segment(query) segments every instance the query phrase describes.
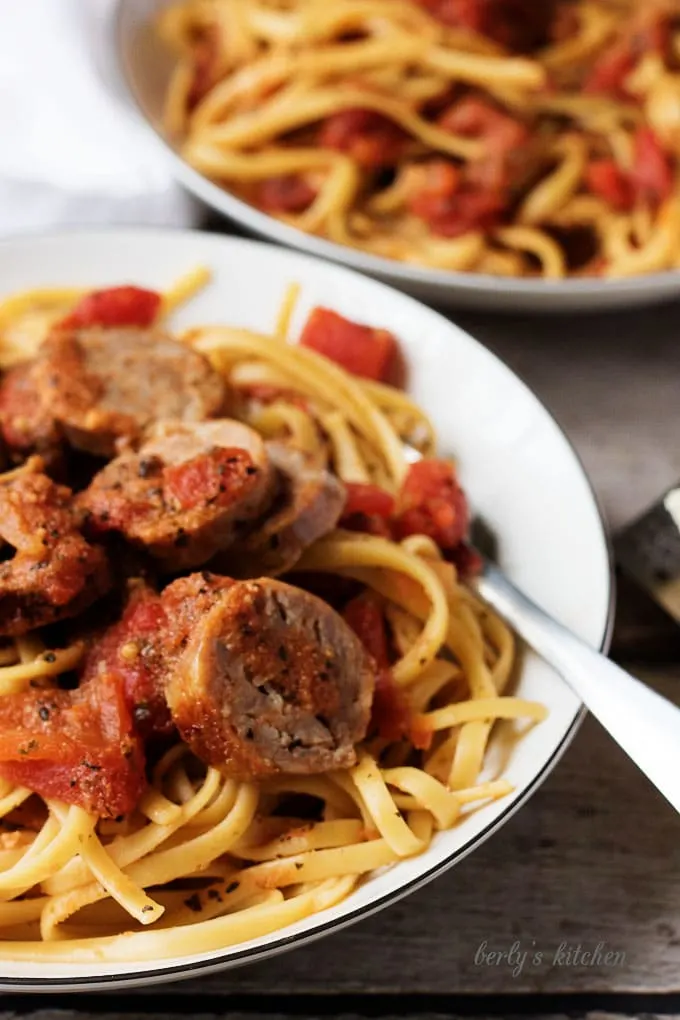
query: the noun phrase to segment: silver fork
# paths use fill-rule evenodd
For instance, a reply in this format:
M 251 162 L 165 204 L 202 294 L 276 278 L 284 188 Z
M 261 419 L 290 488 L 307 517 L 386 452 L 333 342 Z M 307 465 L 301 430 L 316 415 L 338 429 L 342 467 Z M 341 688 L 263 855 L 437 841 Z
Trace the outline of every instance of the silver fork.
M 482 569 L 469 583 L 482 599 L 502 616 L 518 635 L 526 641 L 563 679 L 619 745 L 676 810 L 680 813 L 680 710 L 674 705 L 592 648 L 543 610 L 515 586 L 499 568 L 473 545 L 482 562 Z M 491 536 L 481 521 L 475 521 L 472 537 L 488 551 Z M 410 463 L 420 459 L 419 451 L 409 447 L 406 455 Z M 680 528 L 676 522 L 678 558 L 677 563 L 680 578 Z M 672 508 L 677 508 L 677 521 L 680 522 L 680 488 Z
M 563 679 L 633 761 L 676 810 L 680 813 L 680 710 L 674 705 L 592 648 L 544 611 L 515 586 L 498 567 L 482 556 L 482 570 L 470 583 L 482 599 L 500 614 L 507 622 Z

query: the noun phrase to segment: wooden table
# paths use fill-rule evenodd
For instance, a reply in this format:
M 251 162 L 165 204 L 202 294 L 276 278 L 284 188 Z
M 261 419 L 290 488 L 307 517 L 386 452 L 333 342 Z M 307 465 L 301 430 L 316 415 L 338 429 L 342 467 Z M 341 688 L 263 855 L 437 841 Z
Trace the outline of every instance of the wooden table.
M 384 1016 L 566 1014 L 591 1016 L 680 1012 L 680 820 L 590 718 L 555 771 L 531 801 L 503 830 L 448 874 L 401 903 L 330 938 L 259 965 L 166 989 L 82 999 L 23 1000 L 6 997 L 0 1008 L 26 1013 L 47 1006 L 87 1013 L 157 1015 L 175 1013 L 280 1016 Z M 680 476 L 680 310 L 680 306 L 642 312 L 583 318 L 500 318 L 468 313 L 456 316 L 461 325 L 489 345 L 536 390 L 569 433 L 591 475 L 613 528 L 623 525 Z M 680 630 L 628 585 L 620 600 L 614 654 L 672 699 L 680 698 Z M 491 965 L 488 953 L 513 949 L 513 957 Z

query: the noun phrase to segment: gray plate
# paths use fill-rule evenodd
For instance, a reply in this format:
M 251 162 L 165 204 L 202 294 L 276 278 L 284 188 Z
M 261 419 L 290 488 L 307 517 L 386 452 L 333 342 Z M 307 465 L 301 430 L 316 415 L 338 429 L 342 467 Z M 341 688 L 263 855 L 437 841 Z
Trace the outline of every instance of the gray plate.
M 377 257 L 306 234 L 255 209 L 214 184 L 187 164 L 163 135 L 161 113 L 164 93 L 174 60 L 150 29 L 154 13 L 169 5 L 172 0 L 119 0 L 117 19 L 117 43 L 122 70 L 127 87 L 140 112 L 164 143 L 170 164 L 177 179 L 205 204 L 251 233 L 349 266 L 389 283 L 434 305 L 509 312 L 593 311 L 645 305 L 680 297 L 680 272 L 674 271 L 615 281 L 573 280 L 558 282 L 507 279 L 478 274 L 466 274 L 423 268 Z

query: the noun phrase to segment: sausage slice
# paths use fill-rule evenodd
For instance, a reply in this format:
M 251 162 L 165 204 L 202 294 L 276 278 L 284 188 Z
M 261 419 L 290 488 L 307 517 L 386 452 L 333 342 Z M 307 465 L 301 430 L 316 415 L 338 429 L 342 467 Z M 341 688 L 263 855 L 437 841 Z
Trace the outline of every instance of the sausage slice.
M 358 638 L 337 613 L 317 597 L 277 580 L 265 579 L 228 583 L 216 596 L 212 608 L 197 619 L 166 683 L 166 696 L 173 719 L 182 736 L 200 758 L 236 777 L 248 779 L 282 773 L 318 773 L 355 764 L 355 744 L 366 735 L 375 681 L 373 665 Z M 177 597 L 176 586 L 186 586 L 182 579 L 163 593 L 164 604 Z M 200 579 L 198 588 L 209 589 L 213 582 Z
M 259 516 L 270 503 L 273 493 L 273 473 L 262 439 L 256 432 L 239 422 L 226 419 L 190 424 L 164 423 L 156 428 L 154 437 L 136 452 L 123 453 L 97 474 L 87 490 L 78 497 L 79 505 L 88 512 L 88 528 L 94 535 L 115 530 L 158 560 L 164 569 L 171 571 L 197 566 L 233 543 Z
M 73 508 L 70 489 L 55 484 L 46 475 L 24 473 L 0 484 L 0 537 L 15 554 L 0 564 L 0 636 L 19 636 L 30 630 L 77 614 L 110 588 L 110 575 L 104 550 L 87 542 L 79 530 L 79 519 Z
M 41 455 L 46 463 L 52 463 L 58 458 L 61 448 L 61 438 L 58 426 L 48 409 L 42 402 L 34 377 L 34 362 L 26 362 L 14 366 L 5 373 L 0 382 L 0 434 L 12 460 L 20 461 L 32 453 Z
M 102 456 L 114 456 L 117 441 L 136 442 L 152 420 L 175 419 L 191 422 L 213 417 L 224 409 L 226 385 L 204 356 L 159 330 L 132 328 L 91 328 L 79 330 L 59 330 L 50 335 L 40 349 L 34 374 L 41 401 L 61 425 L 69 442 L 77 448 Z
M 335 476 L 311 463 L 304 453 L 282 443 L 268 442 L 267 452 L 277 471 L 278 489 L 275 501 L 267 515 L 253 529 L 252 533 L 215 563 L 215 568 L 224 570 L 235 577 L 247 578 L 263 575 L 276 576 L 292 568 L 308 546 L 334 529 L 342 513 L 346 499 L 345 489 Z

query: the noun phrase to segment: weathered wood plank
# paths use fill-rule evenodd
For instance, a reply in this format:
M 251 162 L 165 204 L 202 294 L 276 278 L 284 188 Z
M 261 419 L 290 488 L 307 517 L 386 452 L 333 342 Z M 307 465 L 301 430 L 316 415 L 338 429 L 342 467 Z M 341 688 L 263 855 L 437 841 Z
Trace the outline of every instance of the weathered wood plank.
M 527 993 L 680 993 L 680 820 L 593 720 L 588 719 L 559 766 L 528 805 L 494 837 L 452 871 L 409 898 L 343 932 L 270 961 L 209 978 L 176 985 L 177 996 L 240 994 L 424 993 L 449 995 Z M 606 949 L 626 955 L 617 962 L 575 960 L 576 947 L 591 951 L 604 942 Z M 486 942 L 486 951 L 509 952 L 515 942 L 527 955 L 518 971 L 519 960 L 481 961 L 480 946 Z M 680 667 L 656 684 L 665 695 L 680 697 Z M 554 956 L 563 942 L 572 950 L 572 958 Z M 543 954 L 540 965 L 529 954 L 530 949 Z M 151 989 L 138 993 L 150 999 L 157 993 Z
M 0 1020 L 120 1020 L 121 1014 L 114 1012 L 93 1012 L 60 1009 L 29 1011 L 0 1011 Z M 533 1020 L 663 1020 L 680 1020 L 680 1015 L 651 1013 L 624 1014 L 599 1011 L 585 1012 L 555 1013 L 532 1013 Z M 462 1013 L 419 1012 L 404 1014 L 380 1014 L 382 1020 L 424 1020 L 472 1020 Z M 230 1012 L 228 1020 L 289 1020 L 291 1013 L 247 1012 Z M 170 1012 L 129 1012 L 124 1013 L 126 1020 L 170 1020 L 177 1015 Z M 194 1020 L 216 1020 L 224 1014 L 202 1012 L 192 1014 Z M 319 1014 L 296 1011 L 295 1016 L 301 1020 L 313 1020 Z M 360 1020 L 365 1014 L 341 1013 L 341 1020 Z M 475 1014 L 475 1020 L 497 1020 L 498 1014 Z M 503 1020 L 520 1020 L 525 1014 L 503 1013 Z
M 631 520 L 680 477 L 680 401 L 676 398 L 680 373 L 680 304 L 612 315 L 507 317 L 462 312 L 454 317 L 462 327 L 491 347 L 535 390 L 565 428 L 581 456 L 615 528 Z
M 28 1011 L 0 1011 L 0 1020 L 120 1020 L 122 1013 L 78 1011 L 67 1009 L 47 1009 Z M 680 1020 L 680 1015 L 651 1013 L 624 1014 L 599 1011 L 581 1012 L 571 1012 L 567 1013 L 532 1013 L 533 1020 L 662 1020 Z M 406 1017 L 413 1020 L 472 1020 L 465 1013 L 419 1012 L 418 1013 L 380 1014 L 381 1020 L 402 1020 Z M 228 1016 L 231 1020 L 289 1020 L 291 1013 L 251 1012 L 230 1011 Z M 171 1020 L 177 1015 L 170 1012 L 126 1012 L 124 1020 Z M 223 1013 L 200 1012 L 192 1014 L 194 1020 L 217 1020 Z M 366 1014 L 352 1013 L 337 1014 L 341 1020 L 360 1020 Z M 313 1020 L 319 1014 L 295 1011 L 295 1017 L 301 1020 Z M 498 1014 L 475 1014 L 475 1020 L 497 1020 Z M 519 1020 L 526 1014 L 504 1013 L 503 1020 Z

